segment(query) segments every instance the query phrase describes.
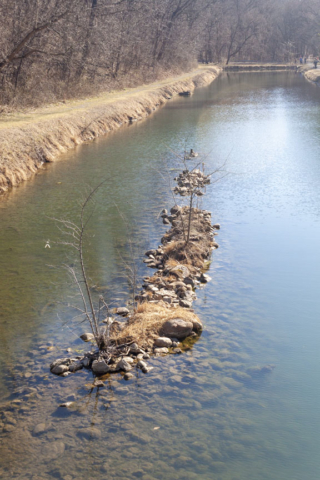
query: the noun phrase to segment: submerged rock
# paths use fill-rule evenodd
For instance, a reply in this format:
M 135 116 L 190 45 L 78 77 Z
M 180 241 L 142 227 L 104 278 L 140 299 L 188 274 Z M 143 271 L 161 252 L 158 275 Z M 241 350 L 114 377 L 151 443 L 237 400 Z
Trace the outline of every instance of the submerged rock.
M 75 406 L 76 405 L 75 402 L 71 401 L 67 402 L 66 402 L 59 405 L 59 407 L 66 408 L 71 408 Z
M 34 428 L 32 433 L 36 436 L 45 433 L 48 429 L 48 425 L 44 423 L 39 423 L 41 424 L 37 424 Z
M 96 440 L 101 438 L 102 434 L 101 430 L 100 430 L 96 427 L 92 427 L 94 426 L 87 428 L 82 428 L 82 429 L 78 431 L 77 435 L 81 438 L 88 440 Z
M 88 342 L 94 339 L 94 335 L 91 333 L 85 333 L 80 336 L 80 337 L 84 342 Z
M 60 375 L 65 373 L 69 371 L 69 367 L 65 365 L 57 365 L 51 369 L 51 372 L 56 375 Z

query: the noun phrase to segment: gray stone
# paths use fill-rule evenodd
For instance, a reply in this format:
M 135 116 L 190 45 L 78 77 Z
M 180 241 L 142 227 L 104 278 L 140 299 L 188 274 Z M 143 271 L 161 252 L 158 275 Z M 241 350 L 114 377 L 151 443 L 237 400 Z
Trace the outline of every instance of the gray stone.
M 165 296 L 161 299 L 165 302 L 171 304 L 172 302 L 172 297 L 166 296 Z
M 71 408 L 76 406 L 75 402 L 71 401 L 67 402 L 66 402 L 59 405 L 59 407 L 66 408 Z
M 93 372 L 97 375 L 102 375 L 107 373 L 111 371 L 109 364 L 108 366 L 104 360 L 95 360 L 92 364 L 92 368 Z
M 221 227 L 220 224 L 214 224 L 213 227 L 215 229 L 220 230 Z
M 133 378 L 135 376 L 131 373 L 125 373 L 124 377 L 122 377 L 126 380 L 129 380 Z
M 154 348 L 154 353 L 157 354 L 168 354 L 169 352 L 168 348 L 164 347 L 160 347 L 162 348 Z
M 131 364 L 126 360 L 125 359 L 121 359 L 117 364 L 117 368 L 120 370 L 127 372 L 131 370 L 132 368 Z
M 132 364 L 134 361 L 132 357 L 126 356 L 122 358 L 124 359 L 122 360 L 124 360 L 130 364 Z
M 187 301 L 189 300 L 183 299 L 181 298 L 179 301 L 179 305 L 184 308 L 192 308 L 192 301 Z
M 147 363 L 142 361 L 143 360 L 139 360 L 138 364 L 137 362 L 137 367 L 141 369 L 146 368 L 147 368 Z
M 130 353 L 137 354 L 141 353 L 144 354 L 145 352 L 136 344 L 138 343 L 133 343 L 130 348 Z
M 177 338 L 175 339 L 181 340 L 185 338 L 191 334 L 193 328 L 193 324 L 180 318 L 176 318 L 166 321 L 162 328 L 161 334 L 166 337 L 173 338 Z
M 90 367 L 90 363 L 91 363 L 90 359 L 88 357 L 84 357 L 81 361 L 82 365 L 86 368 Z
M 50 366 L 51 371 L 55 366 L 64 365 L 70 365 L 72 362 L 73 361 L 69 358 L 61 358 L 63 359 L 58 359 L 51 363 Z
M 90 427 L 88 428 L 82 428 L 82 429 L 78 431 L 77 435 L 81 438 L 83 438 L 89 440 L 93 440 L 100 439 L 102 435 L 101 431 L 96 427 Z
M 65 365 L 58 365 L 54 367 L 51 370 L 52 373 L 58 375 L 63 374 L 69 371 L 69 367 Z
M 185 279 L 183 280 L 186 285 L 190 285 L 193 288 L 195 285 L 194 280 L 190 277 L 185 277 L 187 278 L 183 278 Z
M 53 441 L 55 442 L 50 442 L 46 443 L 43 447 L 42 452 L 43 457 L 45 457 L 47 461 L 56 459 L 60 457 L 64 454 L 65 448 L 65 444 L 61 441 Z
M 110 326 L 113 322 L 114 320 L 112 317 L 108 317 L 102 321 L 103 323 Z
M 146 257 L 147 256 L 154 255 L 156 254 L 156 250 L 149 250 L 145 252 Z
M 126 316 L 129 314 L 129 309 L 124 307 L 119 307 L 118 309 L 117 307 L 116 313 L 117 315 Z
M 84 342 L 88 342 L 94 339 L 94 335 L 91 333 L 85 333 L 80 336 L 80 337 Z
M 154 345 L 157 347 L 167 347 L 167 348 L 172 346 L 172 340 L 170 338 L 166 337 L 160 337 L 155 340 Z
M 205 274 L 202 273 L 200 277 L 200 282 L 203 283 L 208 283 L 211 279 L 211 277 L 209 275 Z
M 82 369 L 84 365 L 80 362 L 75 362 L 77 363 L 72 363 L 69 367 L 69 371 L 71 372 L 75 372 Z
M 48 426 L 44 423 L 40 423 L 35 426 L 32 433 L 34 434 L 32 435 L 39 435 L 44 433 L 48 430 Z
M 105 385 L 103 381 L 99 380 L 95 380 L 94 384 L 93 382 L 93 387 L 100 388 L 106 387 L 105 386 Z
M 149 371 L 153 370 L 154 367 L 144 367 L 143 369 L 142 367 L 142 372 L 145 374 L 151 372 Z
M 203 327 L 200 321 L 194 318 L 190 321 L 192 321 L 193 327 L 193 331 L 198 333 L 199 332 L 203 329 Z

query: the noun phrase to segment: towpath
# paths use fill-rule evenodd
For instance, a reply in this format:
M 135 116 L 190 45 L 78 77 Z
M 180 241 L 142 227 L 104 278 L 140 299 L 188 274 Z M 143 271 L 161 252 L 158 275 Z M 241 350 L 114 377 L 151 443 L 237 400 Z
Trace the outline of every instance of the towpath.
M 141 93 L 150 92 L 160 87 L 170 85 L 178 81 L 182 81 L 190 79 L 210 68 L 208 65 L 199 65 L 197 69 L 177 76 L 167 78 L 163 80 L 134 88 L 130 88 L 117 91 L 113 91 L 101 94 L 99 96 L 76 100 L 72 100 L 48 105 L 43 107 L 22 112 L 12 113 L 4 115 L 0 115 L 0 130 L 15 127 L 20 127 L 40 122 L 51 119 L 56 119 L 75 114 L 78 115 L 94 107 L 116 103 L 123 100 L 138 97 Z

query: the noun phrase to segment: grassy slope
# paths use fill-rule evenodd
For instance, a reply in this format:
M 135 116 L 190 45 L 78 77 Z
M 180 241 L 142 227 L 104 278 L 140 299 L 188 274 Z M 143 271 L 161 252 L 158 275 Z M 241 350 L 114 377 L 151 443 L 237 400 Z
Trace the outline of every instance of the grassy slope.
M 217 77 L 221 70 L 217 67 L 201 66 L 194 71 L 161 81 L 131 89 L 103 94 L 96 97 L 52 105 L 29 111 L 7 115 L 0 117 L 0 193 L 4 192 L 28 178 L 40 168 L 44 162 L 53 161 L 59 154 L 68 150 L 81 143 L 90 141 L 113 130 L 130 121 L 130 117 L 137 118 L 142 118 L 147 116 L 173 96 L 184 90 L 193 90 L 197 87 L 208 85 Z

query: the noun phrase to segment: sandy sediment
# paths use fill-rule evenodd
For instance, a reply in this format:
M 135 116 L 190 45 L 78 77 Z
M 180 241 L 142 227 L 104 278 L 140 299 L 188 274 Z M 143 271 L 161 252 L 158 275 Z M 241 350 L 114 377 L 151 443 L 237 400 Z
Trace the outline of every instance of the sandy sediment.
M 100 104 L 96 102 L 84 109 L 72 109 L 72 105 L 64 111 L 61 115 L 45 116 L 40 121 L 38 116 L 34 122 L 32 112 L 28 122 L 17 122 L 17 126 L 14 125 L 0 130 L 0 194 L 29 178 L 39 170 L 45 162 L 52 162 L 61 154 L 84 142 L 91 141 L 128 123 L 146 117 L 173 97 L 184 91 L 192 91 L 196 88 L 208 85 L 219 75 L 222 69 L 218 67 L 208 67 L 197 70 L 186 75 L 169 80 L 165 83 L 152 85 L 145 88 L 138 88 L 127 95 L 123 94 L 121 99 L 117 98 L 113 101 L 102 99 Z

